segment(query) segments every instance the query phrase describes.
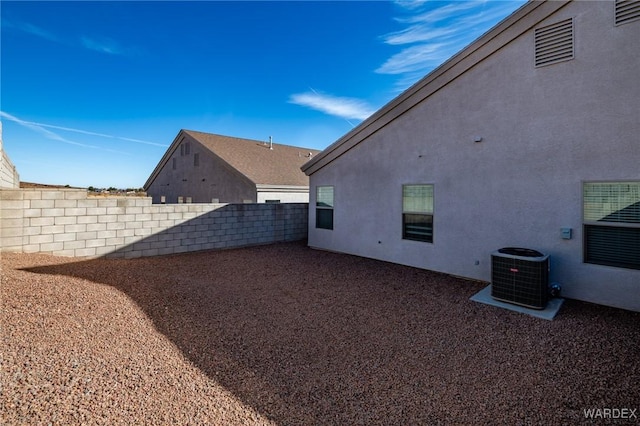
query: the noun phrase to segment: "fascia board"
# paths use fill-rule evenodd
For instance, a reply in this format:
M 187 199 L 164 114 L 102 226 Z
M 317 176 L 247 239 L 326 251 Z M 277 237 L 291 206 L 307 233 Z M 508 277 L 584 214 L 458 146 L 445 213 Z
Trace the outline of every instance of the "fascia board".
M 143 187 L 145 191 L 149 188 L 160 172 L 164 167 L 170 158 L 182 139 L 182 138 L 186 136 L 182 128 L 178 133 L 153 171 L 145 183 Z
M 258 192 L 271 192 L 275 191 L 280 192 L 308 192 L 309 186 L 282 185 L 281 185 L 257 184 L 256 187 Z

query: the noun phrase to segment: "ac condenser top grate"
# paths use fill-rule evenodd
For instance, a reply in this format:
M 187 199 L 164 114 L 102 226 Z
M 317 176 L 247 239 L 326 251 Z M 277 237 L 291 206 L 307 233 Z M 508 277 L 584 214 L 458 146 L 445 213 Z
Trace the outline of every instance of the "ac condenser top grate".
M 507 247 L 492 253 L 492 279 L 491 294 L 494 299 L 536 309 L 544 309 L 548 301 L 549 256 L 534 250 L 521 248 Z

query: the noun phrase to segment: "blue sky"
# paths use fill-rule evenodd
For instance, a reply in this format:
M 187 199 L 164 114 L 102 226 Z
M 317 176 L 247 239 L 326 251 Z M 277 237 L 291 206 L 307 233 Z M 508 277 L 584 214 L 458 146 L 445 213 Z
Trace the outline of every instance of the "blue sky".
M 308 2 L 304 1 L 175 2 L 165 1 L 129 2 L 64 2 L 0 1 L 1 31 L 0 117 L 3 125 L 3 145 L 24 181 L 87 187 L 141 187 L 181 128 L 265 141 L 272 135 L 274 142 L 322 150 L 520 6 L 525 0 L 402 1 L 375 1 Z

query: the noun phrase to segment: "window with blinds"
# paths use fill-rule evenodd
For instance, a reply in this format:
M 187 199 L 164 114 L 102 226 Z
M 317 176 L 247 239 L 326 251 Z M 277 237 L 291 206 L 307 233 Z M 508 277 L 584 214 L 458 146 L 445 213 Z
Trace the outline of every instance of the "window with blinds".
M 316 189 L 316 228 L 333 230 L 334 192 L 334 186 L 318 186 Z
M 403 185 L 403 239 L 433 243 L 433 185 L 427 184 L 419 185 Z
M 640 269 L 640 182 L 591 182 L 583 184 L 584 262 L 634 269 Z

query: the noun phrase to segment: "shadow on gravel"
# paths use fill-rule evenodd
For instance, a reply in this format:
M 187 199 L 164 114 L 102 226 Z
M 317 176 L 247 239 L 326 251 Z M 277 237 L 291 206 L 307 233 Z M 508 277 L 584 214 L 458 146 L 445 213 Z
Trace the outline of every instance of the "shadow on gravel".
M 155 323 L 156 328 L 179 347 L 187 359 L 250 406 L 279 424 L 497 424 L 573 424 L 585 420 L 583 410 L 599 408 L 640 408 L 640 314 L 568 300 L 556 320 L 550 322 L 468 301 L 485 284 L 465 281 L 445 275 L 357 257 L 311 250 L 299 242 L 257 247 L 138 259 L 100 259 L 26 269 L 33 273 L 65 275 L 115 287 L 133 299 Z

